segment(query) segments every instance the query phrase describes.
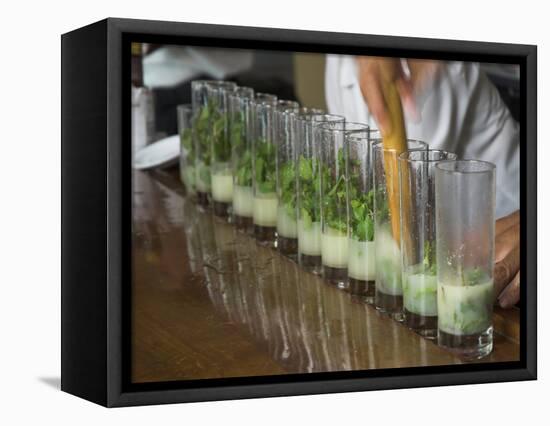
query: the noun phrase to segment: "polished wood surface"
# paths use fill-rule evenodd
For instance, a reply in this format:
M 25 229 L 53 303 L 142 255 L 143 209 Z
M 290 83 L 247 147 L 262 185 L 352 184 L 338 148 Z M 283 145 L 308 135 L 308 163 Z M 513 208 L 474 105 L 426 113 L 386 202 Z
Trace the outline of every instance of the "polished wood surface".
M 460 364 L 461 360 L 346 293 L 333 287 L 318 277 L 302 271 L 293 261 L 279 255 L 276 251 L 257 245 L 252 238 L 236 231 L 234 227 L 199 209 L 186 197 L 176 175 L 172 171 L 133 172 L 133 208 L 132 359 L 132 381 L 143 382 L 249 376 L 454 364 Z M 492 354 L 481 362 L 508 361 L 519 360 L 519 312 L 497 310 L 495 314 L 495 347 Z

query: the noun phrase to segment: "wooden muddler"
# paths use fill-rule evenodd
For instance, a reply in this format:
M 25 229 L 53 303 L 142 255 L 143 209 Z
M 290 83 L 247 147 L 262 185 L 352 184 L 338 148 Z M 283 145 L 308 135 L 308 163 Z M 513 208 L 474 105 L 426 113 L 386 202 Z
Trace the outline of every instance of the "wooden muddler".
M 399 180 L 398 159 L 400 154 L 407 151 L 407 141 L 402 107 L 400 97 L 395 82 L 391 79 L 391 74 L 387 74 L 387 79 L 383 84 L 383 92 L 387 107 L 391 124 L 390 133 L 382 133 L 382 141 L 384 152 L 384 168 L 386 181 L 388 204 L 391 219 L 392 233 L 396 242 L 400 245 L 400 203 Z M 401 201 L 403 205 L 402 211 L 406 218 L 410 211 L 410 195 L 408 185 L 402 193 Z M 402 223 L 407 224 L 406 219 Z M 408 174 L 408 169 L 404 172 Z

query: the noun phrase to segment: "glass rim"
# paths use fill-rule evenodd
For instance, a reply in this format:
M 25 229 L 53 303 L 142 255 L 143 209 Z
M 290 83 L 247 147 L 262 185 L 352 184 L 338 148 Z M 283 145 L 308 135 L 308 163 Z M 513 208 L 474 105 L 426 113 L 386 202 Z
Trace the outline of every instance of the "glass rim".
M 487 173 L 494 172 L 496 168 L 495 164 L 487 161 L 475 159 L 463 159 L 459 160 L 444 160 L 439 162 L 435 165 L 436 169 L 437 169 L 444 173 L 465 175 L 466 174 L 482 174 Z M 457 170 L 456 167 L 458 166 L 475 165 L 481 166 L 481 169 L 475 170 L 476 169 L 461 170 Z M 452 165 L 453 169 L 447 168 Z
M 335 132 L 346 134 L 351 134 L 363 132 L 368 132 L 370 128 L 368 124 L 356 122 L 350 122 L 343 120 L 345 121 L 329 121 L 331 122 L 325 121 L 321 122 L 318 127 L 320 131 Z M 350 125 L 357 128 L 351 129 L 345 128 Z M 342 128 L 336 128 L 333 126 L 339 126 L 341 125 L 345 126 Z
M 203 79 L 201 80 L 193 80 L 191 83 L 192 86 L 195 86 L 204 85 L 221 81 L 223 80 L 207 79 Z
M 311 123 L 315 123 L 317 125 L 327 122 L 332 122 L 345 121 L 345 117 L 340 115 L 332 114 L 328 113 L 324 112 L 319 113 L 303 114 L 296 114 L 296 120 L 303 121 Z
M 231 82 L 227 82 L 223 81 L 218 84 L 206 84 L 206 88 L 207 94 L 216 96 L 223 95 L 229 96 L 234 93 L 238 89 L 237 85 Z
M 278 114 L 287 115 L 293 113 L 300 108 L 300 107 L 299 103 L 295 101 L 285 100 L 277 100 L 276 106 L 275 110 L 277 115 Z
M 296 108 L 294 109 L 300 108 L 300 106 L 298 102 L 296 101 L 280 99 L 277 99 L 277 107 L 281 107 L 284 109 L 283 110 L 287 108 Z
M 237 86 L 235 90 L 231 93 L 229 95 L 230 98 L 253 98 L 254 96 L 254 89 L 250 87 L 242 86 Z
M 271 106 L 277 104 L 278 99 L 276 95 L 260 92 L 256 92 L 253 97 L 251 101 L 255 104 L 259 105 L 263 104 Z
M 458 155 L 452 152 L 440 149 L 432 149 L 429 148 L 425 149 L 414 149 L 403 152 L 399 155 L 398 160 L 413 163 L 419 162 L 426 163 L 438 163 L 444 161 L 457 161 Z M 416 155 L 418 153 L 427 153 L 429 157 L 429 153 L 443 153 L 447 155 L 454 156 L 454 158 L 437 159 L 429 158 L 408 158 L 410 154 Z
M 393 148 L 384 148 L 383 145 L 383 140 L 384 139 L 381 138 L 377 139 L 373 139 L 373 148 L 374 150 L 390 152 L 397 152 L 397 149 Z M 406 139 L 407 145 L 412 142 L 413 143 L 417 143 L 425 145 L 423 147 L 413 148 L 407 148 L 407 151 L 416 150 L 424 150 L 424 151 L 429 149 L 429 146 L 427 142 L 417 139 L 412 139 L 408 138 Z M 401 155 L 402 153 L 398 154 Z
M 374 133 L 378 133 L 379 135 L 379 137 L 371 138 L 374 140 L 372 141 L 377 140 L 382 138 L 382 134 L 381 130 L 376 128 L 371 128 L 369 125 L 369 137 L 371 137 L 371 134 Z
M 377 129 L 370 128 L 369 124 L 369 129 L 367 134 L 363 136 L 357 133 L 352 133 L 347 136 L 348 141 L 361 141 L 365 140 L 372 145 L 382 140 L 382 137 L 374 138 L 371 137 L 371 133 L 375 132 L 377 133 L 381 133 L 381 131 Z
M 310 116 L 326 114 L 324 110 L 318 108 L 306 107 L 301 106 L 298 110 L 299 111 L 294 111 L 293 113 L 296 117 L 296 119 L 310 118 L 312 117 Z
M 311 107 L 302 106 L 301 108 L 300 106 L 299 112 L 306 114 L 310 113 L 311 114 L 324 114 L 325 112 L 325 110 L 321 108 Z
M 193 80 L 191 83 L 192 86 L 204 85 L 207 86 L 231 86 L 234 88 L 238 87 L 236 83 L 232 81 L 226 80 L 204 79 L 206 80 Z

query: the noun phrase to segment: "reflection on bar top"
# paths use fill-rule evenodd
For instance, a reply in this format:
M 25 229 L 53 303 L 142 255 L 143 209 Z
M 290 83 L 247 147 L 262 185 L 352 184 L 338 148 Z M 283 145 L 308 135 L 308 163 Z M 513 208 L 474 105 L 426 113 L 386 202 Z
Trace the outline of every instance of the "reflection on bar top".
M 171 329 L 174 339 L 182 339 L 190 345 L 206 343 L 211 350 L 219 350 L 225 366 L 220 370 L 199 367 L 184 372 L 184 377 L 172 377 L 178 379 L 224 377 L 246 374 L 246 364 L 232 369 L 231 362 L 245 364 L 254 360 L 239 358 L 239 345 L 221 335 L 202 343 L 192 341 L 198 330 L 204 329 L 201 339 L 209 336 L 219 322 L 252 343 L 258 357 L 267 357 L 282 369 L 278 372 L 268 365 L 255 374 L 273 374 L 355 370 L 452 364 L 461 363 L 459 359 L 342 291 L 331 286 L 319 277 L 303 271 L 292 261 L 279 255 L 276 251 L 257 245 L 253 238 L 236 231 L 234 227 L 200 211 L 189 199 L 185 198 L 176 178 L 166 173 L 148 173 L 136 172 L 134 176 L 133 219 L 134 291 L 133 308 L 136 313 L 146 311 L 164 333 Z M 494 353 L 483 361 L 506 361 L 519 359 L 519 345 L 497 334 Z M 169 364 L 181 349 L 157 346 L 155 356 L 163 360 L 165 370 L 159 377 L 177 375 L 179 370 Z M 147 325 L 145 319 L 137 318 L 134 330 L 134 342 L 154 338 L 155 330 Z M 154 374 L 148 374 L 146 362 L 141 363 L 136 355 L 135 376 L 154 380 Z M 169 293 L 173 301 L 176 293 L 182 302 L 157 306 L 150 301 L 162 298 L 163 293 Z M 193 317 L 193 333 L 185 329 L 194 304 L 201 304 L 201 314 Z M 132 349 L 137 353 L 148 350 L 146 344 Z M 177 325 L 166 323 L 175 319 L 182 321 Z M 192 349 L 185 359 L 194 357 Z

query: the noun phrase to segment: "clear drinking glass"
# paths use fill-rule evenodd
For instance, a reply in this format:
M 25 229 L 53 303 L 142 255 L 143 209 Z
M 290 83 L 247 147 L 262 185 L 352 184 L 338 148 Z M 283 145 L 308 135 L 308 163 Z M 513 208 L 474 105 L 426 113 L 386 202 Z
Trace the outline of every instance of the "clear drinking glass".
M 193 134 L 196 157 L 195 166 L 195 180 L 198 204 L 204 207 L 209 206 L 209 198 L 211 191 L 211 155 L 212 153 L 210 141 L 211 133 L 211 126 L 214 106 L 212 101 L 209 100 L 208 91 L 208 87 L 220 85 L 237 87 L 234 83 L 214 80 L 197 80 L 192 82 L 191 88 L 192 92 L 193 120 Z
M 378 131 L 370 129 L 367 135 L 350 134 L 347 139 L 347 167 L 346 172 L 347 194 L 348 224 L 348 270 L 349 292 L 364 299 L 368 303 L 374 303 L 375 289 L 374 197 L 373 180 L 373 142 L 378 139 Z
M 231 126 L 233 180 L 233 221 L 238 230 L 252 233 L 253 200 L 252 179 L 252 143 L 254 136 L 252 104 L 255 98 L 258 102 L 266 102 L 275 103 L 277 99 L 274 95 L 259 93 L 254 96 L 252 89 L 240 88 L 230 96 Z
M 230 82 L 218 82 L 220 83 L 208 85 L 207 90 L 208 103 L 211 107 L 209 121 L 210 151 L 211 149 L 211 194 L 214 214 L 219 217 L 229 217 L 233 194 L 233 183 L 231 163 L 231 152 L 229 108 L 229 97 L 236 89 L 235 84 Z
M 321 248 L 321 215 L 320 208 L 321 200 L 319 166 L 319 150 L 320 138 L 318 132 L 318 126 L 325 122 L 345 122 L 344 116 L 325 114 L 298 114 L 293 116 L 293 130 L 296 140 L 297 159 L 296 157 L 297 180 L 298 240 L 298 260 L 301 267 L 310 272 L 317 274 L 322 273 Z
M 374 164 L 374 177 L 375 246 L 375 307 L 382 312 L 390 314 L 394 319 L 401 321 L 403 317 L 403 301 L 400 228 L 400 216 L 399 207 L 394 213 L 390 206 L 399 206 L 399 187 L 398 158 L 401 153 L 394 149 L 385 149 L 380 139 L 373 144 Z M 408 151 L 415 150 L 427 150 L 427 144 L 421 141 L 407 140 Z
M 347 284 L 348 246 L 346 179 L 346 139 L 354 135 L 368 137 L 368 125 L 359 123 L 341 122 L 326 122 L 319 125 L 320 143 L 319 147 L 321 190 L 321 253 L 324 278 L 343 289 Z
M 276 146 L 273 129 L 274 113 L 278 104 L 269 100 L 256 98 L 253 103 L 253 116 L 254 138 L 252 142 L 252 168 L 253 190 L 253 213 L 254 235 L 259 243 L 269 246 L 274 246 L 276 241 L 277 209 L 276 180 Z
M 192 196 L 196 195 L 195 180 L 195 151 L 193 142 L 192 127 L 193 112 L 192 105 L 189 104 L 177 105 L 177 119 L 178 131 L 180 138 L 180 153 L 179 164 L 180 178 L 186 190 L 187 195 Z
M 321 110 L 305 108 L 300 109 L 296 108 L 282 109 L 279 106 L 276 112 L 275 129 L 277 144 L 277 190 L 278 202 L 277 225 L 277 247 L 279 252 L 289 257 L 293 258 L 297 255 L 298 243 L 297 220 L 296 154 L 297 142 L 296 134 L 293 129 L 295 117 L 297 114 L 302 116 L 307 114 L 322 113 Z
M 436 204 L 435 199 L 435 167 L 438 162 L 449 160 L 456 160 L 456 154 L 440 150 L 421 150 L 402 153 L 399 158 L 401 233 L 402 279 L 404 314 L 404 321 L 407 326 L 425 337 L 432 338 L 437 337 L 437 281 L 435 215 Z
M 496 169 L 494 164 L 482 161 L 469 160 L 439 162 L 435 168 L 436 231 L 436 250 L 438 293 L 438 344 L 468 359 L 476 359 L 489 355 L 493 346 L 493 328 L 492 324 L 495 210 L 495 179 Z

